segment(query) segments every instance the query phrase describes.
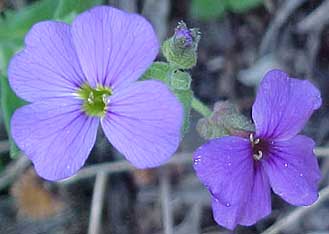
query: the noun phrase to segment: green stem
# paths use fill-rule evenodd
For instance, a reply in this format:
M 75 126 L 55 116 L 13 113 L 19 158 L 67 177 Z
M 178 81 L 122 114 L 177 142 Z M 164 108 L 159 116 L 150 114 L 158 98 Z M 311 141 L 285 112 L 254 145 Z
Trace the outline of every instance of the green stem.
M 193 97 L 192 102 L 191 104 L 193 109 L 205 117 L 206 117 L 210 116 L 212 112 L 211 111 L 207 106 L 195 97 Z

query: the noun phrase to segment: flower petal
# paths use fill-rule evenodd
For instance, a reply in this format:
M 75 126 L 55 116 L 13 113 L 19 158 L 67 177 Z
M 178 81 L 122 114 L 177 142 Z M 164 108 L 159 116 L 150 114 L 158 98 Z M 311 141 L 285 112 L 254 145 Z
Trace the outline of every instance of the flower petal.
M 262 164 L 269 178 L 273 191 L 285 200 L 290 203 L 297 206 L 304 205 L 309 205 L 313 203 L 317 200 L 318 196 L 317 188 L 321 175 L 317 161 L 313 151 L 315 144 L 313 140 L 305 136 L 299 135 L 287 141 L 273 142 L 270 148 L 269 153 L 263 161 L 262 159 Z
M 26 100 L 31 102 L 51 97 L 68 96 L 78 88 L 85 80 L 78 61 L 73 45 L 71 41 L 70 26 L 64 23 L 45 21 L 34 25 L 25 38 L 25 48 L 20 52 L 11 60 L 8 71 L 10 84 L 17 95 Z
M 270 187 L 269 182 L 266 175 L 260 166 L 254 172 L 253 183 L 251 191 L 248 195 L 248 199 L 242 200 L 240 204 L 229 206 L 225 205 L 219 200 L 212 196 L 212 206 L 214 217 L 217 223 L 231 230 L 235 228 L 237 224 L 245 225 L 246 226 L 250 226 L 254 224 L 259 220 L 265 217 L 271 213 L 271 191 Z
M 240 218 L 244 211 L 245 204 L 248 200 L 253 184 L 254 164 L 249 140 L 240 137 L 228 136 L 226 137 L 218 138 L 210 141 L 199 148 L 194 154 L 194 168 L 196 171 L 197 175 L 204 185 L 208 188 L 214 199 L 213 204 L 214 215 L 217 223 L 230 229 L 232 229 L 240 222 Z
M 107 116 L 101 122 L 105 133 L 110 142 L 136 167 L 141 168 L 153 167 L 158 166 L 168 160 L 177 149 L 180 141 L 180 131 L 182 124 L 183 111 L 180 103 L 177 99 L 163 83 L 159 81 L 142 81 L 135 82 L 129 86 L 119 90 L 113 94 L 110 98 Z
M 321 98 L 319 90 L 307 80 L 301 80 L 289 78 L 287 74 L 279 70 L 272 70 L 266 74 L 259 87 L 255 103 L 253 104 L 252 116 L 256 126 L 256 134 L 258 137 L 276 140 L 283 140 L 291 138 L 299 133 L 313 112 L 321 106 Z
M 114 89 L 122 85 L 138 79 L 152 63 L 158 53 L 159 47 L 158 41 L 153 29 L 149 22 L 142 17 L 136 14 L 130 14 L 114 8 L 106 6 L 100 6 L 87 11 L 78 16 L 74 21 L 72 25 L 72 34 L 77 53 L 85 75 L 92 86 L 99 84 L 110 86 Z
M 97 130 L 99 122 L 98 118 L 91 118 L 84 115 L 81 111 L 81 104 L 79 100 L 64 98 L 58 98 L 56 99 L 48 99 L 47 101 L 30 104 L 18 109 L 14 114 L 11 121 L 11 129 L 12 135 L 16 143 L 33 162 L 36 170 L 41 177 L 50 180 L 58 180 L 66 178 L 73 175 L 82 167 L 90 152 L 95 142 Z
M 232 230 L 236 227 L 239 222 L 239 217 L 241 216 L 241 212 L 242 208 L 240 204 L 235 205 L 231 206 L 227 206 L 225 205 L 216 198 L 212 196 L 211 201 L 211 202 L 213 213 L 214 218 L 217 223 L 218 224 L 228 229 Z
M 249 196 L 248 200 L 245 204 L 243 215 L 241 217 L 239 224 L 249 226 L 255 224 L 259 220 L 265 217 L 271 213 L 271 190 L 269 181 L 267 176 L 260 164 L 256 164 L 257 169 L 254 171 L 253 182 L 253 186 Z

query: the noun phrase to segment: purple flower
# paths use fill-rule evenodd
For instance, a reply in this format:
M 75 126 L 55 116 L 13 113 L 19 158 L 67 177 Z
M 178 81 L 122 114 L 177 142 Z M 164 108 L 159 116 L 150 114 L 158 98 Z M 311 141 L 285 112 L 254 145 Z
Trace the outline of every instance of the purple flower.
M 271 189 L 285 200 L 293 205 L 300 206 L 310 205 L 318 199 L 317 185 L 321 176 L 316 157 L 313 152 L 315 144 L 313 140 L 303 135 L 297 135 L 310 117 L 313 111 L 321 107 L 321 99 L 319 91 L 309 81 L 290 78 L 284 72 L 277 70 L 268 72 L 260 85 L 255 102 L 252 109 L 252 116 L 257 130 L 250 135 L 250 139 L 243 138 L 238 136 L 228 136 L 211 140 L 196 151 L 194 157 L 194 167 L 198 176 L 202 182 L 209 190 L 211 194 L 214 217 L 217 223 L 229 229 L 234 229 L 237 224 L 246 225 L 251 225 L 271 213 Z
M 61 22 L 47 21 L 35 24 L 25 38 L 25 48 L 12 59 L 9 69 L 9 79 L 11 87 L 22 98 L 31 103 L 17 110 L 12 118 L 11 125 L 12 136 L 17 144 L 33 162 L 39 175 L 49 180 L 63 179 L 72 175 L 83 166 L 95 142 L 99 122 L 109 141 L 135 166 L 139 168 L 156 167 L 170 158 L 179 145 L 182 120 L 182 107 L 178 100 L 161 81 L 136 81 L 152 63 L 158 53 L 159 45 L 151 24 L 139 15 L 126 13 L 110 7 L 100 6 L 83 13 L 76 18 L 71 26 Z

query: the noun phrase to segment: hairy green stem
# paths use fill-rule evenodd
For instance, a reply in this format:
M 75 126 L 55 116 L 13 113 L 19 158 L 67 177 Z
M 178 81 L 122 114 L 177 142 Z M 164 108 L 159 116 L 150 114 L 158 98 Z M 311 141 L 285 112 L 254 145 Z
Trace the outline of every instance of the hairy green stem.
M 205 117 L 206 117 L 210 116 L 212 112 L 211 111 L 207 106 L 195 97 L 193 97 L 192 102 L 191 104 L 193 109 Z

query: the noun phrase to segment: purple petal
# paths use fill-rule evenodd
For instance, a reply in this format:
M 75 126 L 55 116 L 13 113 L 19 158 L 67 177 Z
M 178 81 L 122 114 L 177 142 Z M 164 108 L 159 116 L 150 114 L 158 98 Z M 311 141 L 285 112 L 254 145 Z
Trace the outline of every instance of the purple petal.
M 217 223 L 230 229 L 232 229 L 238 224 L 243 213 L 245 204 L 248 200 L 253 184 L 254 164 L 249 140 L 238 137 L 229 136 L 212 140 L 211 140 L 196 151 L 194 155 L 194 168 L 196 171 L 197 175 L 202 182 L 209 190 L 214 198 L 213 207 L 215 219 Z
M 265 170 L 268 175 L 273 191 L 285 200 L 290 203 L 297 206 L 304 205 L 309 205 L 315 202 L 318 197 L 317 186 L 321 176 L 317 160 L 313 152 L 315 144 L 312 139 L 302 135 L 298 135 L 287 141 L 273 142 L 270 148 L 270 152 L 262 162 Z
M 243 214 L 241 217 L 239 224 L 249 226 L 255 224 L 259 220 L 265 217 L 271 213 L 271 190 L 269 181 L 266 174 L 260 164 L 256 164 L 256 170 L 254 170 L 253 185 L 251 192 L 250 192 L 248 200 L 245 205 Z
M 49 21 L 45 21 L 34 25 L 25 38 L 25 48 L 12 59 L 9 66 L 9 81 L 11 86 L 18 96 L 26 100 L 31 102 L 51 97 L 67 96 L 74 92 L 84 81 L 83 75 L 71 40 L 70 29 L 69 25 L 62 23 Z
M 178 147 L 180 140 L 180 131 L 182 124 L 183 111 L 180 103 L 177 99 L 168 89 L 165 85 L 158 81 L 141 81 L 134 83 L 123 89 L 117 90 L 110 99 L 107 116 L 101 122 L 105 133 L 110 142 L 135 166 L 139 168 L 155 167 L 161 165 L 171 157 Z
M 115 89 L 121 85 L 137 80 L 146 70 L 151 64 L 155 58 L 159 49 L 159 45 L 153 29 L 149 22 L 139 15 L 126 13 L 120 10 L 110 7 L 103 6 L 96 7 L 78 16 L 74 21 L 72 25 L 72 34 L 77 53 L 85 75 L 92 86 L 99 84 L 110 86 Z
M 217 223 L 218 224 L 228 229 L 232 230 L 236 227 L 239 222 L 239 221 L 243 208 L 240 204 L 228 206 L 225 205 L 216 198 L 212 196 L 211 201 L 211 202 L 213 213 L 214 218 Z
M 289 78 L 287 74 L 279 70 L 272 70 L 266 74 L 260 85 L 254 105 L 253 104 L 252 116 L 256 126 L 256 134 L 258 137 L 276 140 L 283 140 L 291 138 L 299 133 L 313 112 L 321 106 L 321 98 L 319 90 L 307 80 L 301 80 Z
M 47 101 L 30 104 L 18 109 L 14 114 L 11 121 L 11 133 L 16 143 L 33 162 L 37 173 L 42 177 L 49 180 L 58 180 L 66 178 L 73 175 L 82 167 L 90 152 L 95 142 L 97 130 L 99 122 L 98 118 L 90 118 L 85 116 L 81 111 L 81 104 L 79 100 L 64 98 L 59 98 L 55 99 L 48 99 Z

